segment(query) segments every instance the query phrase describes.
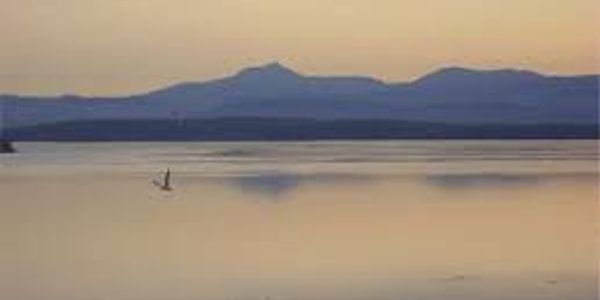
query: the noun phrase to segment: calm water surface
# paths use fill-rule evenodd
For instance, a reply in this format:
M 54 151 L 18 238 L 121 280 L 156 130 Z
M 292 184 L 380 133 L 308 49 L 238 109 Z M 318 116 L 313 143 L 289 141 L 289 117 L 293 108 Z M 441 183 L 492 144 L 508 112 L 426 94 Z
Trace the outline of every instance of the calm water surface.
M 366 299 L 481 300 L 496 299 L 597 299 L 598 147 L 596 141 L 521 141 L 349 142 L 275 143 L 18 143 L 19 154 L 1 156 L 0 186 L 0 298 L 19 300 L 121 299 L 126 300 L 223 299 L 310 299 L 319 300 Z M 174 192 L 164 193 L 150 184 L 167 167 L 173 171 Z

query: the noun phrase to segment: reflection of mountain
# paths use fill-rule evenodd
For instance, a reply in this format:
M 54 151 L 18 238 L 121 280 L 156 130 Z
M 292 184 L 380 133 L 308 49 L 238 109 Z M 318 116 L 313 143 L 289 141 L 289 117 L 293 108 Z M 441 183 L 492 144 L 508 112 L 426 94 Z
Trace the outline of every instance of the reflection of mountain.
M 317 174 L 303 175 L 288 173 L 282 173 L 275 172 L 256 175 L 235 177 L 228 178 L 225 183 L 246 192 L 267 197 L 270 199 L 276 199 L 281 196 L 298 188 L 303 185 L 318 185 L 339 184 L 337 185 L 364 183 L 373 180 L 372 176 L 352 174 Z
M 231 77 L 202 83 L 185 83 L 145 94 L 113 99 L 70 96 L 54 98 L 40 98 L 9 96 L 0 96 L 0 100 L 4 111 L 4 126 L 11 127 L 68 120 L 147 119 L 175 120 L 238 117 L 335 119 L 404 120 L 446 123 L 581 123 L 593 124 L 598 122 L 598 76 L 552 77 L 530 72 L 510 70 L 480 71 L 458 68 L 449 68 L 430 74 L 410 83 L 389 84 L 367 77 L 311 77 L 301 75 L 279 64 L 272 64 L 261 67 L 246 69 Z
M 301 183 L 302 177 L 288 174 L 279 174 L 275 173 L 273 174 L 268 174 L 257 176 L 235 177 L 228 180 L 227 183 L 234 187 L 238 188 L 244 192 L 257 194 L 262 196 L 266 196 L 274 198 L 297 188 Z
M 502 173 L 474 173 L 472 174 L 441 174 L 431 175 L 424 178 L 424 182 L 429 185 L 447 189 L 489 188 L 494 187 L 499 188 L 515 186 L 529 186 L 551 181 L 557 182 L 580 181 L 598 182 L 598 173 L 561 173 L 534 174 Z

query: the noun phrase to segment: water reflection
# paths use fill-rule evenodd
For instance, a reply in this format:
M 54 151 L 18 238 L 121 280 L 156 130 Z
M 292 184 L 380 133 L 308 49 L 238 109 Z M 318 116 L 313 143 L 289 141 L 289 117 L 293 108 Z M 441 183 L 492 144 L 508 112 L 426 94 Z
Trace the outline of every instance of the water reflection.
M 13 172 L 0 172 L 0 298 L 15 300 L 72 300 L 91 299 L 139 300 L 201 299 L 222 300 L 241 299 L 304 300 L 388 300 L 409 299 L 432 300 L 597 300 L 597 191 L 595 160 L 546 162 L 536 159 L 506 163 L 494 159 L 451 163 L 430 163 L 427 158 L 448 152 L 448 148 L 488 147 L 481 152 L 518 148 L 516 156 L 528 149 L 538 153 L 556 142 L 529 143 L 525 150 L 517 142 L 505 143 L 471 142 L 446 145 L 396 142 L 371 144 L 289 145 L 251 145 L 246 148 L 281 148 L 281 153 L 258 159 L 243 157 L 248 163 L 238 163 L 245 147 L 228 145 L 74 145 L 67 144 L 24 147 L 21 156 L 8 158 Z M 155 159 L 169 153 L 200 153 L 201 159 L 223 149 L 235 149 L 218 155 L 231 158 L 212 157 L 212 162 L 172 164 L 175 191 L 167 196 L 153 188 L 148 179 L 167 166 Z M 371 162 L 370 157 L 404 158 L 413 151 L 425 153 L 419 163 Z M 578 143 L 561 145 L 568 149 L 560 155 L 566 158 L 583 148 Z M 355 157 L 365 157 L 362 163 L 349 162 Z M 308 150 L 307 161 L 297 159 Z M 116 163 L 126 162 L 115 169 Z
M 63 300 L 98 299 L 109 296 L 116 300 L 210 299 L 221 300 L 237 299 L 326 300 L 418 299 L 427 300 L 592 300 L 596 298 L 595 201 L 597 195 L 595 185 L 576 181 L 566 185 L 537 185 L 532 188 L 473 189 L 468 192 L 435 188 L 412 177 L 369 179 L 339 176 L 308 176 L 274 172 L 252 177 L 209 180 L 198 178 L 180 178 L 175 195 L 182 201 L 151 201 L 157 194 L 144 177 L 114 175 L 103 177 L 33 177 L 21 180 L 0 181 L 0 189 L 11 198 L 0 197 L 0 298 L 20 300 L 38 299 Z M 273 185 L 282 191 L 275 193 L 281 205 L 270 205 L 256 200 L 265 199 Z M 251 182 L 252 192 L 239 187 Z
M 595 173 L 554 174 L 531 174 L 497 173 L 471 173 L 469 174 L 436 174 L 423 177 L 423 182 L 434 187 L 446 189 L 460 189 L 483 188 L 504 188 L 533 186 L 545 183 L 556 182 L 578 181 L 583 182 L 597 182 L 599 174 Z
M 220 180 L 233 188 L 241 191 L 255 194 L 266 197 L 272 200 L 283 200 L 285 195 L 303 186 L 320 185 L 337 185 L 367 183 L 376 180 L 376 177 L 356 174 L 355 175 L 347 174 L 300 174 L 273 172 L 267 172 L 262 174 L 243 176 L 234 176 Z
M 268 174 L 245 177 L 234 177 L 226 180 L 228 184 L 245 192 L 255 193 L 275 199 L 279 198 L 284 194 L 298 187 L 302 182 L 303 178 L 299 176 L 290 174 L 282 174 L 274 173 L 272 174 Z
M 362 185 L 390 181 L 401 183 L 406 182 L 420 183 L 432 188 L 444 189 L 487 189 L 510 188 L 521 188 L 532 187 L 543 184 L 577 182 L 595 184 L 598 180 L 598 173 L 589 173 L 543 174 L 501 173 L 437 174 L 427 175 L 383 175 L 377 176 L 358 173 L 354 174 L 339 174 L 329 173 L 303 174 L 276 172 L 265 172 L 257 174 L 240 176 L 230 176 L 217 180 L 221 183 L 241 191 L 264 197 L 271 200 L 279 200 L 284 199 L 286 195 L 304 187 L 329 185 L 330 186 Z
M 433 175 L 425 177 L 424 181 L 428 184 L 436 187 L 452 189 L 479 188 L 505 186 L 507 187 L 512 186 L 525 186 L 538 184 L 542 178 L 540 176 L 530 175 L 506 174 L 443 174 L 441 175 Z

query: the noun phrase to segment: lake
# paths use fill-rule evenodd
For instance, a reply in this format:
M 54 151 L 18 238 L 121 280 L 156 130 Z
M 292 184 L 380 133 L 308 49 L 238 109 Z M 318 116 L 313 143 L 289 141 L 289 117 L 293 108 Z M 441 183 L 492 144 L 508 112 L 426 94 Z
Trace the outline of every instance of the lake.
M 535 141 L 421 141 L 254 143 L 17 143 L 18 154 L 1 156 L 0 193 L 0 298 L 15 300 L 181 300 L 202 299 L 388 300 L 405 299 L 438 300 L 547 299 L 593 300 L 598 298 L 598 141 Z M 168 167 L 172 173 L 173 192 L 164 192 L 152 185 Z

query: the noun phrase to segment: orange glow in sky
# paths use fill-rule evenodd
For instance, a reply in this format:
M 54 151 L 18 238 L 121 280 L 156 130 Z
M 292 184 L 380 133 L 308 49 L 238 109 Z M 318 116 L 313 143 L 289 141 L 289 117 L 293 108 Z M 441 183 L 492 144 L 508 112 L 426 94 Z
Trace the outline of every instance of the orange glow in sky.
M 457 65 L 480 68 L 522 68 L 550 74 L 598 73 L 599 2 L 595 0 L 505 0 L 501 1 L 461 0 L 203 0 L 4 0 L 0 12 L 2 23 L 0 30 L 0 93 L 50 94 L 73 93 L 104 95 L 136 93 L 182 81 L 198 81 L 227 75 L 241 68 L 273 61 L 280 61 L 302 73 L 313 74 L 364 74 L 391 81 L 406 81 L 442 67 Z

